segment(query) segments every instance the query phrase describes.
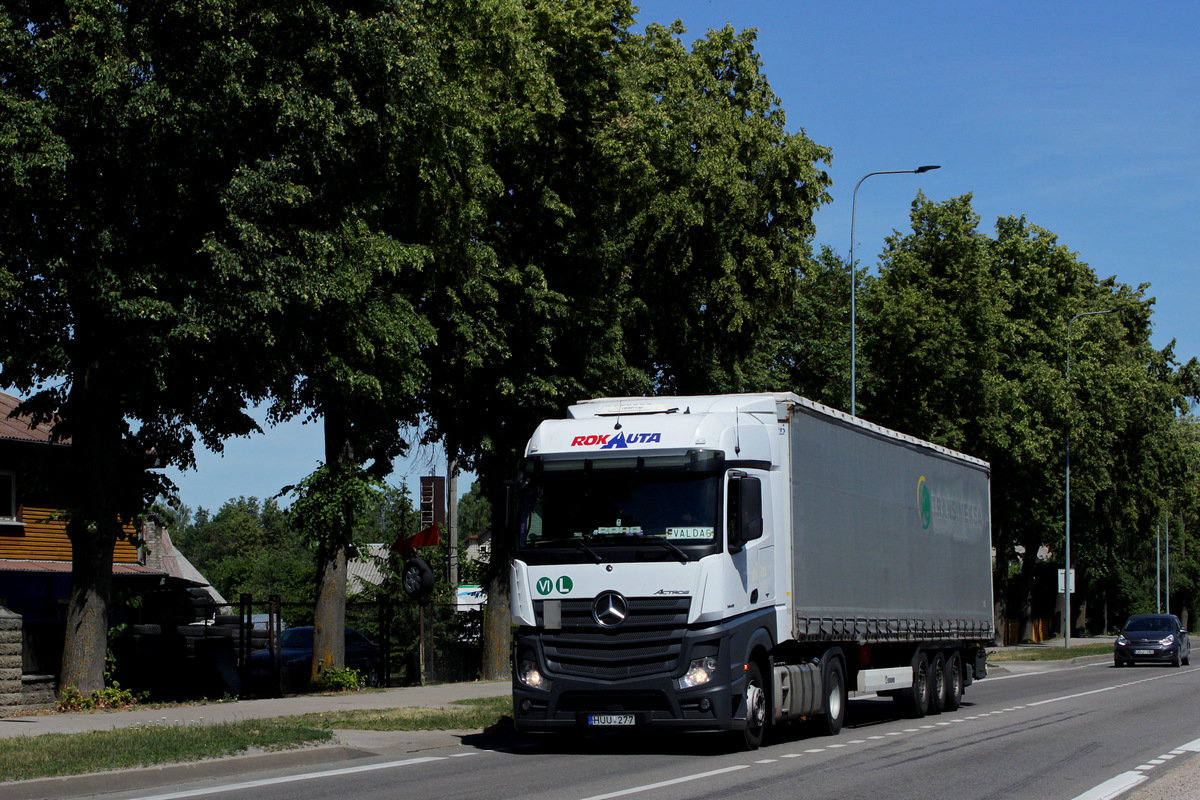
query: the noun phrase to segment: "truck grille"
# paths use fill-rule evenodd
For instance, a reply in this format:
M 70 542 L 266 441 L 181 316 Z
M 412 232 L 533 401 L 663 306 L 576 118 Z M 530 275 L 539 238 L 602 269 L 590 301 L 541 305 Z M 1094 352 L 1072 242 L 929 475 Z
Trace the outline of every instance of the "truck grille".
M 683 596 L 663 598 L 628 598 L 628 615 L 619 627 L 609 629 L 600 627 L 592 616 L 593 600 L 561 600 L 561 630 L 543 631 L 542 641 L 549 668 L 555 672 L 609 680 L 672 672 L 678 668 L 691 599 Z M 534 603 L 539 627 L 544 625 L 544 600 Z

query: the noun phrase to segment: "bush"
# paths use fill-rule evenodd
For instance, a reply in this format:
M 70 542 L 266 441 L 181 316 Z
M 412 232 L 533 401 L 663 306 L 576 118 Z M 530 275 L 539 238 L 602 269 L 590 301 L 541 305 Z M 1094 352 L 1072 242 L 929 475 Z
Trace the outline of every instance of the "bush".
M 60 712 L 66 712 L 99 709 L 126 709 L 146 700 L 148 692 L 135 693 L 120 687 L 119 683 L 113 681 L 113 684 L 89 695 L 83 695 L 73 686 L 64 687 L 56 704 L 56 709 Z
M 331 668 L 322 672 L 312 684 L 312 689 L 316 691 L 358 691 L 365 687 L 365 676 L 357 670 L 352 668 Z

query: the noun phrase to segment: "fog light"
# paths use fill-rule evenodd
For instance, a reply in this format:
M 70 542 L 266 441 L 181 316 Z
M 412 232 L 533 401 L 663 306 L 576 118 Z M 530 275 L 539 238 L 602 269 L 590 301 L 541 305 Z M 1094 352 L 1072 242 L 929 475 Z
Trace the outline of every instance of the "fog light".
M 518 679 L 525 685 L 531 688 L 539 689 L 544 687 L 545 681 L 536 664 L 530 661 L 521 661 L 519 665 L 518 674 Z
M 712 705 L 710 698 L 704 697 L 699 702 L 699 707 L 700 711 L 705 712 L 711 711 Z
M 522 700 L 519 706 L 520 710 L 523 714 L 527 714 L 531 711 L 532 707 L 532 702 L 527 698 Z
M 687 689 L 706 684 L 711 681 L 717 667 L 717 660 L 715 656 L 707 656 L 692 660 L 686 674 L 678 680 L 679 689 Z

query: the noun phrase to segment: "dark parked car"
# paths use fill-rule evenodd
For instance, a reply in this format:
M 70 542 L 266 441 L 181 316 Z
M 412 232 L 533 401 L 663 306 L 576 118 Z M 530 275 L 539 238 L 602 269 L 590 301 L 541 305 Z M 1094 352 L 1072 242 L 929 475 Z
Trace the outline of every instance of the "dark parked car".
M 1169 663 L 1176 667 L 1190 663 L 1190 641 L 1187 630 L 1183 629 L 1178 618 L 1168 614 L 1143 614 L 1130 617 L 1117 638 L 1114 647 L 1114 665 L 1118 667 L 1142 662 Z
M 280 655 L 282 687 L 285 691 L 295 691 L 305 689 L 309 684 L 312 666 L 314 634 L 311 626 L 284 629 L 282 633 Z M 355 629 L 345 628 L 345 666 L 357 670 L 363 675 L 368 686 L 379 686 L 382 660 L 380 647 Z M 251 654 L 250 661 L 252 679 L 260 685 L 270 678 L 270 650 L 260 650 Z

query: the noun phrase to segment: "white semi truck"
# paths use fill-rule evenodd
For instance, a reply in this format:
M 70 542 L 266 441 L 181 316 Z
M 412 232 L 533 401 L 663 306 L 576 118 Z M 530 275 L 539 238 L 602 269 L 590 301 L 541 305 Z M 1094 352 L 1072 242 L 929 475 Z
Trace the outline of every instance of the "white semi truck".
M 733 731 L 742 746 L 758 748 L 766 727 L 808 717 L 830 734 L 840 731 L 851 692 L 892 696 L 912 716 L 958 708 L 965 687 L 986 674 L 985 648 L 994 638 L 991 571 L 989 466 L 986 462 L 866 422 L 788 392 L 688 397 L 602 398 L 573 405 L 567 419 L 543 421 L 530 439 L 511 493 L 510 516 L 515 539 L 511 575 L 514 715 L 519 730 L 538 731 L 632 726 L 695 731 Z

